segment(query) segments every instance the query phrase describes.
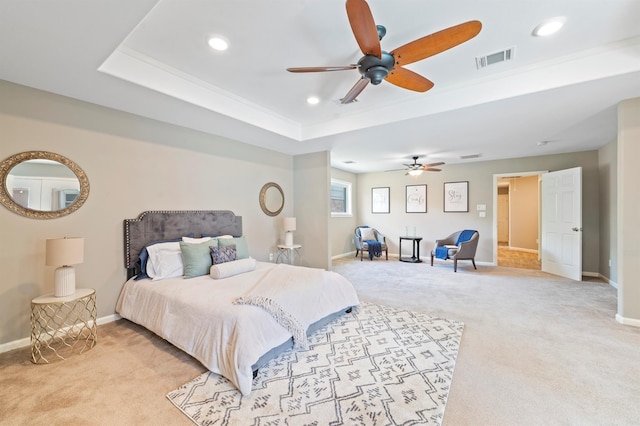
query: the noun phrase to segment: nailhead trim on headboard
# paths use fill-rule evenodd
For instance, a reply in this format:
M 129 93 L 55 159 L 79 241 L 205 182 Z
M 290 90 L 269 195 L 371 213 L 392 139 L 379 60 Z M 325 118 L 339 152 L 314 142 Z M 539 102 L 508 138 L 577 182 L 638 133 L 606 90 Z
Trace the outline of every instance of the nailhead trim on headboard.
M 176 211 L 146 211 L 140 214 L 136 219 L 124 219 L 124 265 L 129 271 L 129 275 L 136 274 L 135 268 L 140 250 L 147 244 L 151 242 L 171 238 L 175 238 L 191 234 L 198 237 L 204 234 L 211 235 L 225 235 L 242 236 L 242 217 L 228 210 L 198 211 Z

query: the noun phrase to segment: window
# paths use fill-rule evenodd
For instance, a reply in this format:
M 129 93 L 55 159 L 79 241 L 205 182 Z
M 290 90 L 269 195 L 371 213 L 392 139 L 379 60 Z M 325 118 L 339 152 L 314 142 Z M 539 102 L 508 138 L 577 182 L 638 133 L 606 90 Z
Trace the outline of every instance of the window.
M 330 201 L 331 205 L 331 214 L 333 217 L 346 216 L 352 216 L 351 201 L 351 184 L 352 183 L 335 179 L 331 179 Z

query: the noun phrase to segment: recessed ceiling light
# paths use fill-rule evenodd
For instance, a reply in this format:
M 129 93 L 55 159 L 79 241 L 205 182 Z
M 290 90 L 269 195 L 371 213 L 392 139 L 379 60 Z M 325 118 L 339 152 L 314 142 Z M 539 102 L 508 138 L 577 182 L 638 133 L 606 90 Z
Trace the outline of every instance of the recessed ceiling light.
M 540 24 L 534 29 L 532 34 L 535 36 L 539 36 L 541 37 L 548 36 L 560 30 L 566 21 L 566 18 L 562 17 L 556 17 L 545 21 Z
M 315 96 L 311 96 L 306 99 L 306 102 L 311 105 L 315 105 L 319 103 L 320 101 L 321 100 L 317 97 Z
M 209 46 L 215 50 L 222 51 L 224 51 L 228 49 L 228 42 L 222 38 L 220 37 L 213 37 L 208 40 L 208 42 Z

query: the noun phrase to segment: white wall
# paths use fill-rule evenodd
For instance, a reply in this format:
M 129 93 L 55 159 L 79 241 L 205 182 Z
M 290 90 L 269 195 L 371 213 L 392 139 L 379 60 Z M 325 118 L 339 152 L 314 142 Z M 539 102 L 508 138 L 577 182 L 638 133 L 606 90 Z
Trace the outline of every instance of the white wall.
M 98 318 L 112 315 L 126 272 L 123 265 L 123 219 L 136 217 L 144 210 L 197 210 L 228 209 L 242 216 L 251 255 L 259 260 L 267 260 L 281 236 L 281 218 L 294 214 L 294 183 L 293 157 L 202 133 L 20 86 L 0 81 L 0 128 L 2 132 L 0 160 L 27 150 L 45 150 L 61 154 L 78 164 L 85 171 L 90 183 L 90 195 L 80 210 L 62 218 L 47 220 L 27 219 L 0 206 L 0 271 L 0 345 L 29 337 L 30 299 L 53 291 L 53 268 L 45 266 L 45 239 L 72 235 L 85 237 L 85 263 L 76 266 L 77 286 L 95 288 L 97 293 Z M 278 217 L 268 217 L 259 209 L 258 196 L 263 183 L 278 182 L 285 194 L 285 207 Z

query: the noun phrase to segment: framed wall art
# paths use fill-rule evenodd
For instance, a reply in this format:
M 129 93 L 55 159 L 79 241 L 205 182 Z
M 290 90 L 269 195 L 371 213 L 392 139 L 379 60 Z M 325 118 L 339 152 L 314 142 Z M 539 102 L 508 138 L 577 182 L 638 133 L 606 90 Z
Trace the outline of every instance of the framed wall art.
M 427 184 L 421 185 L 406 185 L 406 213 L 427 213 Z
M 448 182 L 444 183 L 444 212 L 469 212 L 469 202 L 468 197 L 469 185 L 468 181 L 464 181 L 460 182 Z
M 377 187 L 372 189 L 371 199 L 372 205 L 371 209 L 372 213 L 390 213 L 390 197 L 389 199 L 390 191 L 390 187 Z

